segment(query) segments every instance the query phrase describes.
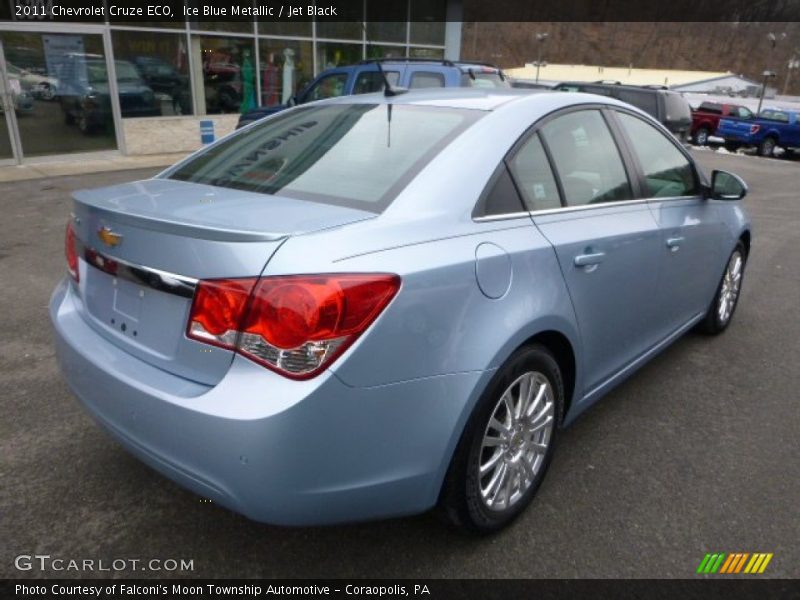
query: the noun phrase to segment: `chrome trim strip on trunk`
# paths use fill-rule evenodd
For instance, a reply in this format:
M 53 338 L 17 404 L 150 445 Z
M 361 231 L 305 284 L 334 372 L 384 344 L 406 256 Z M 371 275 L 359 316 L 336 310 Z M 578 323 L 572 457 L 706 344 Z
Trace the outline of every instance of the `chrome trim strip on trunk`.
M 187 298 L 192 298 L 198 283 L 197 279 L 131 263 L 117 258 L 111 258 L 84 244 L 76 238 L 76 253 L 83 258 L 87 264 L 111 276 L 167 293 Z

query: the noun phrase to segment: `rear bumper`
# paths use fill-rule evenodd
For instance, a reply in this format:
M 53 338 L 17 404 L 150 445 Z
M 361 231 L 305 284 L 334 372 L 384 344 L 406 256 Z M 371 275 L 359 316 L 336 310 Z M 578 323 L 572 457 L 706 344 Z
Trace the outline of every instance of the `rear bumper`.
M 236 356 L 226 377 L 214 387 L 201 385 L 160 370 L 128 354 L 97 334 L 77 312 L 78 297 L 66 279 L 56 289 L 49 304 L 60 368 L 71 389 L 94 418 L 133 454 L 171 479 L 201 495 L 256 520 L 285 525 L 311 525 L 421 513 L 435 504 L 446 468 L 473 399 L 491 373 L 464 373 L 367 388 L 350 388 L 329 371 L 306 382 L 291 381 Z

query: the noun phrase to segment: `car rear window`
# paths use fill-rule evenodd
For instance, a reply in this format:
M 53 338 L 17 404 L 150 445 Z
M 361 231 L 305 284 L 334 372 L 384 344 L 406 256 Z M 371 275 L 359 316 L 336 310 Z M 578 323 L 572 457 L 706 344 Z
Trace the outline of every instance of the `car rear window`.
M 691 109 L 684 97 L 679 94 L 669 92 L 664 94 L 666 114 L 666 122 L 691 122 Z
M 490 88 L 510 88 L 512 84 L 505 78 L 500 76 L 499 71 L 490 71 L 492 72 L 471 69 L 472 73 L 466 72 L 462 72 L 461 79 L 461 87 Z
M 382 211 L 425 165 L 453 139 L 483 115 L 484 111 L 439 107 L 364 103 L 360 104 L 336 104 L 302 107 L 279 114 L 215 144 L 167 174 L 171 179 L 353 207 L 378 212 Z

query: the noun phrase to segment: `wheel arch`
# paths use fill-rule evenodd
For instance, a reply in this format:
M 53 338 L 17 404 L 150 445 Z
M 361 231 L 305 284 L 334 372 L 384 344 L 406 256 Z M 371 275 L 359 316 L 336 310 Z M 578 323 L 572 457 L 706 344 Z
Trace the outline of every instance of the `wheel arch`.
M 576 371 L 576 355 L 572 344 L 567 336 L 558 330 L 550 329 L 535 334 L 528 338 L 520 347 L 538 344 L 543 346 L 552 353 L 560 368 L 564 387 L 564 404 L 562 416 L 562 424 L 573 403 L 575 393 Z
M 744 229 L 739 236 L 738 240 L 742 242 L 745 248 L 746 256 L 749 256 L 750 252 L 751 240 L 751 233 L 749 229 Z

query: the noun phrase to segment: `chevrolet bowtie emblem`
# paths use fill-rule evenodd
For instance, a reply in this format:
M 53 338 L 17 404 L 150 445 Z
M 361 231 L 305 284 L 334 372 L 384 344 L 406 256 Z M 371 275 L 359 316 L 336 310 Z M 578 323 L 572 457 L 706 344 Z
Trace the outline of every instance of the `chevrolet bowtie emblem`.
M 99 229 L 97 233 L 100 240 L 109 247 L 113 247 L 117 246 L 121 243 L 123 236 L 120 234 L 114 232 L 109 228 L 104 226 Z

